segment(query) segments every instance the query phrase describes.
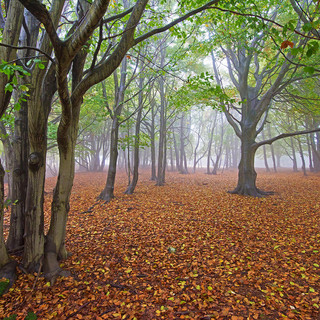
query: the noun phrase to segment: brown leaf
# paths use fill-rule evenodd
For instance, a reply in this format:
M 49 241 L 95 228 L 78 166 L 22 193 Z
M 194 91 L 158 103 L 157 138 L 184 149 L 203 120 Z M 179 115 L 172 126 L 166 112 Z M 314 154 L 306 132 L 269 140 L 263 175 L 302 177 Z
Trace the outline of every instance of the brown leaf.
M 288 40 L 286 40 L 282 42 L 281 47 L 282 50 L 287 48 L 289 45 L 292 49 L 294 47 L 294 43 Z

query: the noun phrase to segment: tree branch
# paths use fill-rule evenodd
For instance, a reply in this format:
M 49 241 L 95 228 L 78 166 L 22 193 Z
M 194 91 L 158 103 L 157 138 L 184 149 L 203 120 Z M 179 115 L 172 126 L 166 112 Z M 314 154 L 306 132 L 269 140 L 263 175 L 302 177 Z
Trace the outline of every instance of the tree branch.
M 157 28 L 140 36 L 135 39 L 134 45 L 138 44 L 139 43 L 156 34 L 161 33 L 167 30 L 168 30 L 179 23 L 184 21 L 190 17 L 210 8 L 213 8 L 212 5 L 217 3 L 220 1 L 218 0 L 213 0 L 202 6 L 196 9 L 189 12 L 183 16 L 178 18 L 170 23 L 161 28 Z
M 49 55 L 45 52 L 40 49 L 36 48 L 37 47 L 27 46 L 15 46 L 3 43 L 0 43 L 0 47 L 1 46 L 18 50 L 22 50 L 29 49 L 36 51 L 42 54 L 46 57 L 52 62 L 55 63 L 55 60 Z
M 56 32 L 56 28 L 54 23 L 49 12 L 46 8 L 44 4 L 37 0 L 19 0 L 25 8 L 37 18 L 44 25 L 50 39 L 54 48 L 56 48 L 60 46 L 62 42 L 58 36 Z
M 298 135 L 308 134 L 311 133 L 320 132 L 320 128 L 315 129 L 309 130 L 298 131 L 290 133 L 283 133 L 273 138 L 259 142 L 255 143 L 253 146 L 253 148 L 257 149 L 261 146 L 268 144 L 270 145 L 274 142 L 280 139 L 287 138 L 285 137 L 290 137 Z
M 215 9 L 219 11 L 233 13 L 231 14 L 247 17 L 251 17 L 260 19 L 264 21 L 269 22 L 279 27 L 283 28 L 285 27 L 281 24 L 271 19 L 266 18 L 260 15 L 244 13 L 239 12 L 214 6 L 211 6 L 210 9 Z M 305 38 L 316 40 L 319 40 L 319 37 L 313 37 L 306 34 L 304 34 L 295 29 L 293 32 Z

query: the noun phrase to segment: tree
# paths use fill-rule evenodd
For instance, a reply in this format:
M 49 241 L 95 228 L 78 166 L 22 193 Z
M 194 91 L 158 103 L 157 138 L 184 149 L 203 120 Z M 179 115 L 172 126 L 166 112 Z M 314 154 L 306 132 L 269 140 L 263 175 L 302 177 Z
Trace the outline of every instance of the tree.
M 208 8 L 217 1 L 211 1 L 164 26 L 160 26 L 153 29 L 142 29 L 139 35 L 135 36 L 136 28 L 139 22 L 143 22 L 143 14 L 148 4 L 148 0 L 139 0 L 131 7 L 119 13 L 109 8 L 110 1 L 104 0 L 98 0 L 91 4 L 80 0 L 78 4 L 78 18 L 75 23 L 70 29 L 58 35 L 57 26 L 64 5 L 64 1 L 52 1 L 50 11 L 38 1 L 28 0 L 21 0 L 22 4 L 29 10 L 44 27 L 42 38 L 41 47 L 35 49 L 43 54 L 40 58 L 41 71 L 33 71 L 27 81 L 31 82 L 30 98 L 28 102 L 28 118 L 30 146 L 25 228 L 26 232 L 23 263 L 27 271 L 38 271 L 43 261 L 45 274 L 48 279 L 53 281 L 60 272 L 57 258 L 65 258 L 67 254 L 64 243 L 67 217 L 69 209 L 69 198 L 73 182 L 74 170 L 75 146 L 78 133 L 79 114 L 84 94 L 93 86 L 111 76 L 124 59 L 128 50 L 139 43 L 152 36 L 170 29 L 180 22 Z M 57 134 L 57 139 L 59 151 L 59 174 L 53 197 L 51 222 L 49 231 L 45 240 L 43 226 L 43 198 L 44 172 L 46 160 L 46 139 L 47 121 L 53 94 L 57 89 L 62 111 Z M 118 40 L 111 43 L 104 55 L 101 46 L 105 36 L 103 32 L 104 27 L 109 30 L 108 24 L 128 18 L 127 22 L 122 21 L 125 28 L 120 29 L 120 34 L 116 34 L 111 38 Z M 88 41 L 98 29 L 98 42 L 93 55 L 92 63 L 88 70 L 84 71 L 87 54 Z M 70 69 L 72 76 L 72 85 L 69 89 L 68 76 Z M 6 254 L 1 255 L 2 260 L 1 265 L 7 262 Z M 111 16 L 103 18 L 107 10 L 111 12 Z M 55 59 L 50 58 L 53 49 Z M 1 246 L 1 253 L 6 250 Z M 6 104 L 0 107 L 5 110 Z M 85 14 L 87 19 L 81 19 Z M 57 87 L 51 85 L 56 82 Z
M 241 158 L 239 166 L 238 182 L 237 186 L 231 193 L 261 197 L 270 193 L 261 190 L 256 187 L 256 179 L 257 175 L 254 168 L 254 158 L 256 151 L 260 146 L 271 143 L 281 138 L 288 136 L 288 134 L 283 134 L 268 140 L 256 142 L 257 135 L 263 130 L 271 104 L 272 99 L 291 83 L 307 76 L 301 72 L 301 65 L 295 65 L 290 62 L 296 58 L 291 51 L 284 53 L 281 48 L 267 42 L 270 36 L 267 25 L 260 24 L 260 32 L 241 18 L 235 21 L 233 16 L 229 18 L 230 24 L 225 23 L 220 31 L 220 36 L 227 32 L 229 36 L 220 47 L 226 58 L 230 78 L 239 95 L 239 107 L 235 107 L 233 102 L 226 103 L 225 114 L 228 121 L 241 141 Z M 281 9 L 272 7 L 265 13 L 269 19 L 274 19 L 278 13 L 281 17 Z M 305 46 L 307 39 L 296 36 L 295 42 L 297 47 Z M 233 22 L 247 34 L 230 32 L 235 26 Z M 215 74 L 219 85 L 219 75 L 215 66 Z M 289 136 L 297 135 L 292 132 Z M 232 113 L 234 109 L 236 114 Z

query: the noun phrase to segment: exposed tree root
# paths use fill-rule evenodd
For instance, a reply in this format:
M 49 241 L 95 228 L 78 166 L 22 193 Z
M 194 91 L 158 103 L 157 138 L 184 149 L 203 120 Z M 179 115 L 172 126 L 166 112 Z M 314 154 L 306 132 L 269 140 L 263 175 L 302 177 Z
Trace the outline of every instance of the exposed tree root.
M 17 262 L 13 260 L 11 260 L 11 261 L 4 265 L 0 270 L 0 278 L 4 278 L 9 280 L 9 284 L 8 285 L 5 289 L 3 293 L 3 294 L 7 292 L 12 286 L 17 278 L 17 276 L 16 272 Z
M 256 187 L 240 186 L 241 187 L 237 186 L 233 191 L 228 191 L 228 193 L 233 194 L 235 194 L 249 196 L 260 198 L 265 197 L 271 195 L 275 194 L 274 193 L 273 191 L 264 191 Z
M 55 245 L 51 239 L 47 238 L 45 246 L 45 251 L 43 265 L 43 271 L 46 281 L 50 282 L 51 287 L 55 282 L 58 277 L 58 276 L 62 276 L 66 277 L 71 275 L 70 272 L 62 270 L 59 263 L 58 258 L 58 254 L 57 256 Z
M 109 203 L 114 197 L 114 195 L 106 194 L 103 192 L 101 192 L 97 199 L 98 200 L 103 200 L 106 202 L 104 203 Z
M 130 185 L 129 185 L 125 191 L 124 194 L 130 195 L 133 194 L 134 190 L 134 187 Z

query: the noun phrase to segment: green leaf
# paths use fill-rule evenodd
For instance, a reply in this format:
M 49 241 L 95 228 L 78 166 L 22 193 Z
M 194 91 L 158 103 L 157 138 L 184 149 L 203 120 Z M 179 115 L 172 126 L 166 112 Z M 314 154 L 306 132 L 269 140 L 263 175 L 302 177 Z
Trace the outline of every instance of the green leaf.
M 27 317 L 26 315 L 25 320 L 36 320 L 37 319 L 37 315 L 36 314 L 32 312 L 28 312 Z
M 313 67 L 306 66 L 308 67 L 306 67 L 302 70 L 307 73 L 312 74 L 316 71 L 315 70 Z
M 5 87 L 5 92 L 9 91 L 10 92 L 14 91 L 13 90 L 13 87 L 11 83 L 7 83 Z

